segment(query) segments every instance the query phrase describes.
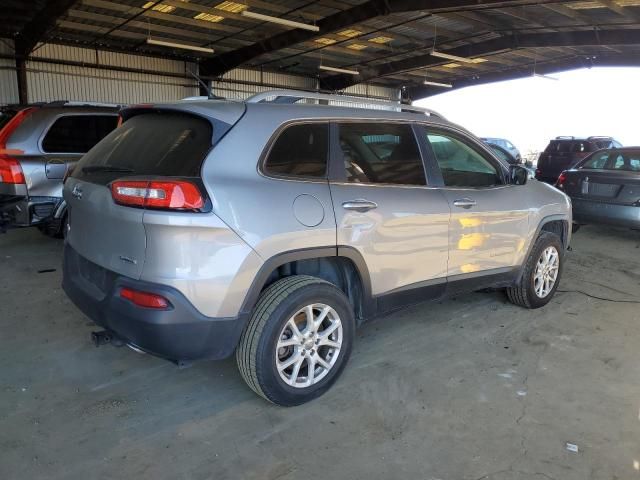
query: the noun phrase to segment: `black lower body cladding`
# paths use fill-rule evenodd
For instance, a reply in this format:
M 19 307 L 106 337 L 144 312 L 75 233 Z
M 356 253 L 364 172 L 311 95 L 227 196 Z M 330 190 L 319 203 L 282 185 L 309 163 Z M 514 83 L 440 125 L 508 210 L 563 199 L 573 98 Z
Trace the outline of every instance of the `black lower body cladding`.
M 131 279 L 107 270 L 83 258 L 70 245 L 66 243 L 64 257 L 63 290 L 81 311 L 98 325 L 111 332 L 124 342 L 148 353 L 176 362 L 187 362 L 200 359 L 223 359 L 233 354 L 246 322 L 246 316 L 230 318 L 213 318 L 202 315 L 178 290 L 165 286 Z M 171 307 L 164 310 L 140 307 L 120 297 L 120 290 L 125 287 L 161 295 L 170 301 Z

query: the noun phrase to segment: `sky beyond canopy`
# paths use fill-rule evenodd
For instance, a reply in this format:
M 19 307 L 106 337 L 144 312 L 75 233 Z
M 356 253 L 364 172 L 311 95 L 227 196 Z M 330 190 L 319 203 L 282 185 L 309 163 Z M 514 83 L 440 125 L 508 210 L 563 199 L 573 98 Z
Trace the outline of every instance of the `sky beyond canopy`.
M 585 136 L 596 135 L 611 135 L 625 145 L 640 145 L 640 68 L 592 68 L 552 74 L 558 81 L 534 77 L 483 85 L 445 92 L 436 96 L 416 101 L 416 105 L 432 108 L 450 120 L 463 126 L 478 136 L 508 138 L 524 153 L 529 150 L 540 151 L 544 149 L 551 138 L 561 135 Z

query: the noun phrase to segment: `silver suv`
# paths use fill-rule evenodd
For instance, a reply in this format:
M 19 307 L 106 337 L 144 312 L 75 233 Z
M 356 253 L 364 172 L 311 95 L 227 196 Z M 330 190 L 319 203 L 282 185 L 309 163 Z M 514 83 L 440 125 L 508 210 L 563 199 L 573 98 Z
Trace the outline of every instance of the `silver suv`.
M 7 106 L 0 109 L 0 229 L 36 226 L 45 234 L 53 236 L 63 236 L 66 219 L 66 206 L 62 199 L 63 178 L 68 168 L 116 127 L 118 122 L 118 106 L 60 101 L 51 103 L 22 106 Z
M 480 140 L 434 113 L 394 104 L 404 112 L 326 105 L 335 101 L 361 103 L 365 100 L 319 94 L 305 94 L 305 104 L 291 104 L 303 94 L 283 91 L 261 94 L 244 102 L 196 101 L 128 108 L 122 112 L 125 122 L 82 158 L 65 184 L 64 194 L 71 214 L 64 259 L 64 290 L 80 309 L 105 330 L 93 333 L 95 342 L 124 344 L 182 364 L 198 359 L 222 359 L 235 353 L 241 374 L 254 392 L 279 405 L 297 405 L 321 395 L 337 380 L 350 355 L 357 325 L 366 319 L 411 304 L 490 287 L 505 288 L 511 302 L 530 309 L 544 306 L 555 293 L 570 239 L 571 209 L 568 197 L 551 186 L 529 179 L 525 168 L 502 164 Z

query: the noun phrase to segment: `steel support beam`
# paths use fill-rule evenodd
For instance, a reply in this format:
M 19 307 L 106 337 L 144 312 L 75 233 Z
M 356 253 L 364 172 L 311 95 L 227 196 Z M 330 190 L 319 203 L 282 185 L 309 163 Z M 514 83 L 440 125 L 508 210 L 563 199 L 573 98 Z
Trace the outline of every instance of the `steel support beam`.
M 640 45 L 640 29 L 618 29 L 616 30 L 588 30 L 565 32 L 532 33 L 515 35 L 509 35 L 481 42 L 470 44 L 447 50 L 444 52 L 463 57 L 476 57 L 524 48 L 549 47 L 570 47 L 620 45 Z M 357 66 L 360 75 L 356 76 L 344 75 L 336 75 L 322 79 L 322 87 L 334 90 L 339 90 L 355 84 L 373 80 L 381 77 L 415 70 L 448 63 L 427 53 L 423 55 L 371 67 Z
M 320 32 L 313 32 L 297 29 L 289 30 L 248 46 L 227 52 L 202 62 L 201 67 L 202 75 L 208 77 L 217 77 L 266 53 L 274 52 L 328 33 L 347 28 L 379 16 L 415 11 L 447 13 L 510 6 L 535 5 L 547 3 L 558 3 L 558 0 L 514 0 L 510 1 L 482 0 L 370 0 L 364 3 L 321 19 L 315 24 L 320 28 Z
M 45 35 L 51 28 L 55 26 L 57 20 L 64 15 L 68 10 L 77 0 L 49 0 L 44 8 L 35 14 L 33 18 L 22 30 L 15 38 L 15 47 L 16 55 L 25 58 L 29 55 L 38 42 L 44 39 Z

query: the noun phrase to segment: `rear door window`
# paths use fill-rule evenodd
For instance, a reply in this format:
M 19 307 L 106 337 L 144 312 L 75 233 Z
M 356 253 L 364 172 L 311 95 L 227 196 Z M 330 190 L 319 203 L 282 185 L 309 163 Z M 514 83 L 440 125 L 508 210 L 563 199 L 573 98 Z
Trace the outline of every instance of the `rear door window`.
M 174 112 L 149 112 L 132 117 L 110 133 L 80 160 L 74 169 L 73 176 L 93 183 L 106 184 L 117 178 L 134 175 L 149 176 L 199 177 L 202 164 L 212 145 L 213 127 L 209 121 L 192 115 Z
M 118 120 L 117 115 L 66 115 L 58 118 L 48 130 L 42 142 L 43 151 L 47 153 L 86 153 L 109 133 L 116 128 Z
M 604 152 L 602 153 L 597 153 L 587 160 L 585 162 L 580 168 L 583 169 L 604 169 L 610 156 L 610 152 Z
M 320 123 L 310 123 L 289 126 L 279 135 L 268 154 L 264 164 L 264 169 L 266 174 L 281 176 L 321 178 L 326 178 L 327 172 L 328 142 L 328 124 Z
M 356 183 L 410 185 L 426 185 L 426 181 L 423 163 L 411 125 L 407 124 L 363 123 L 344 123 L 339 125 L 340 133 L 339 138 L 342 151 L 347 182 Z

